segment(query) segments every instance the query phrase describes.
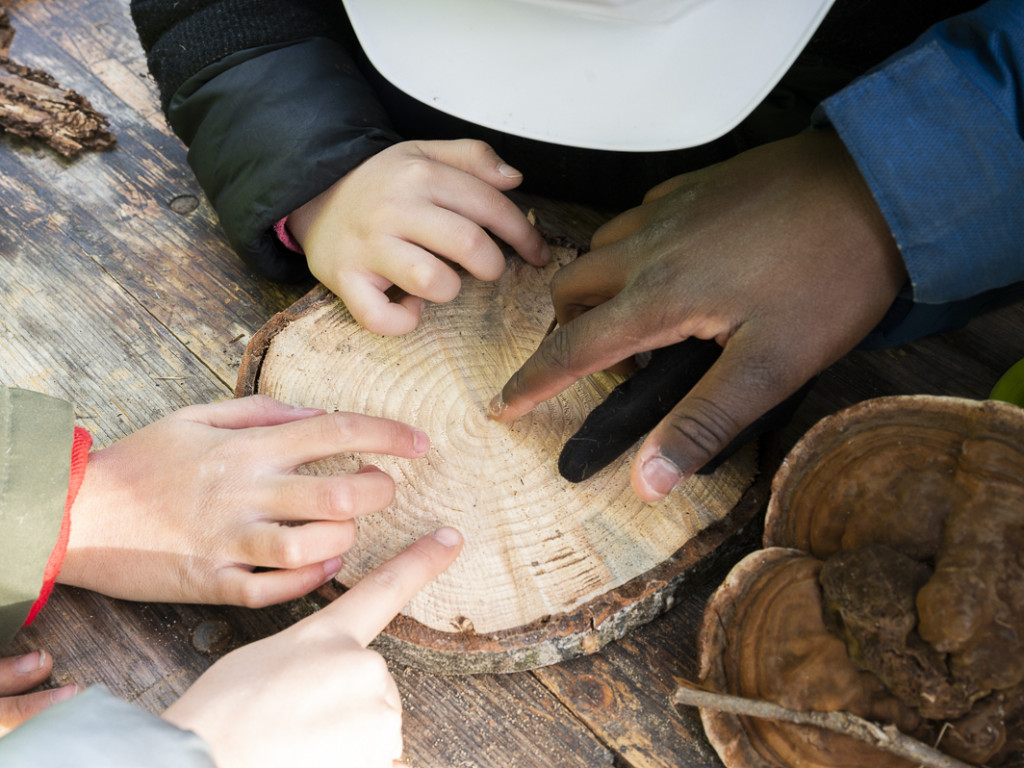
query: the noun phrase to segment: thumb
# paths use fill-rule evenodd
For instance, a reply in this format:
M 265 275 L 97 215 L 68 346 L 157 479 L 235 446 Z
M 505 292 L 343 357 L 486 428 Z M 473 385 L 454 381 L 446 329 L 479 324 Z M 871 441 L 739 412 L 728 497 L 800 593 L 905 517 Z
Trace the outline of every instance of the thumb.
M 29 719 L 52 705 L 76 695 L 80 690 L 77 685 L 71 684 L 60 688 L 41 691 L 29 694 L 0 698 L 0 736 L 17 727 Z
M 798 390 L 813 373 L 801 377 L 799 366 L 763 351 L 748 350 L 741 339 L 733 337 L 715 363 L 694 387 L 652 431 L 641 446 L 631 469 L 631 484 L 638 496 L 647 501 L 658 501 L 727 447 L 746 427 Z

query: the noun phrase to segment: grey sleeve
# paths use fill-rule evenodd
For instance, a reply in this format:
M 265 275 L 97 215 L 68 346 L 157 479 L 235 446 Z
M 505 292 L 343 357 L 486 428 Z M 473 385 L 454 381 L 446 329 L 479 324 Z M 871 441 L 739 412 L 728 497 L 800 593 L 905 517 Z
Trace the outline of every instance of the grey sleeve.
M 177 728 L 153 714 L 116 698 L 101 686 L 93 686 L 74 697 L 44 710 L 0 739 L 0 764 L 5 768 L 65 768 L 72 765 L 82 768 L 217 768 L 206 743 L 194 733 Z

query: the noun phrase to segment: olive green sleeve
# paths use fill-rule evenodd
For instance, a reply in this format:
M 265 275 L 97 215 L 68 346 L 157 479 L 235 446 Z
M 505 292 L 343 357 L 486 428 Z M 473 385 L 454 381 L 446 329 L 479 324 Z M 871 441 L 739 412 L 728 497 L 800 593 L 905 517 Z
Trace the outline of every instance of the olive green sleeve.
M 74 425 L 74 407 L 66 401 L 26 390 L 0 387 L 0 564 L 0 643 L 10 640 L 22 625 L 40 592 L 47 562 L 59 536 L 68 492 Z

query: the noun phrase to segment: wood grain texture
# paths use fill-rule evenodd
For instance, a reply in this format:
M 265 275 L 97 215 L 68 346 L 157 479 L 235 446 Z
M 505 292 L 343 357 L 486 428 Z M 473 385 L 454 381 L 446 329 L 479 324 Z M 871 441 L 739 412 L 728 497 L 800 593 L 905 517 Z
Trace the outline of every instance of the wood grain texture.
M 554 318 L 547 287 L 556 269 L 576 257 L 576 249 L 555 246 L 553 263 L 539 270 L 510 255 L 501 279 L 483 283 L 464 275 L 462 291 L 453 302 L 427 307 L 416 331 L 401 337 L 381 337 L 358 326 L 341 302 L 322 290 L 314 291 L 254 336 L 239 378 L 238 394 L 257 392 L 305 406 L 367 413 L 413 423 L 432 437 L 428 457 L 415 461 L 382 456 L 343 455 L 312 465 L 310 471 L 327 474 L 350 473 L 369 460 L 396 478 L 396 499 L 385 512 L 359 518 L 356 545 L 347 553 L 339 581 L 349 585 L 421 536 L 442 525 L 458 527 L 467 541 L 461 558 L 414 599 L 385 633 L 402 660 L 445 672 L 512 671 L 536 667 L 594 651 L 665 610 L 676 578 L 722 540 L 739 502 L 757 475 L 755 446 L 749 446 L 712 475 L 695 477 L 662 502 L 647 505 L 636 497 L 629 485 L 630 450 L 586 483 L 573 484 L 558 475 L 554 459 L 593 407 L 604 399 L 619 379 L 603 374 L 587 377 L 509 426 L 486 417 L 488 401 L 549 332 Z M 754 514 L 745 505 L 738 514 Z

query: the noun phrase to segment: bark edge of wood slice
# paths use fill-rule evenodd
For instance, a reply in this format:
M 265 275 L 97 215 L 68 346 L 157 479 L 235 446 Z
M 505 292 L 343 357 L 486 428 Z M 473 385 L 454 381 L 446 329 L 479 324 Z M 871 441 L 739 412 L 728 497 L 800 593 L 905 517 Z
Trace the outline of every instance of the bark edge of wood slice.
M 671 608 L 677 591 L 730 551 L 728 544 L 765 506 L 778 452 L 748 445 L 709 477 L 696 477 L 658 504 L 643 504 L 630 490 L 628 476 L 633 450 L 586 482 L 575 486 L 557 475 L 557 451 L 618 381 L 601 373 L 582 381 L 509 426 L 486 419 L 487 402 L 549 331 L 553 317 L 547 286 L 556 269 L 576 256 L 575 249 L 556 247 L 552 264 L 540 270 L 509 256 L 505 275 L 489 284 L 464 276 L 462 292 L 452 303 L 427 306 L 417 331 L 402 337 L 377 337 L 356 324 L 340 301 L 321 285 L 266 323 L 249 341 L 239 373 L 235 396 L 263 393 L 294 404 L 383 416 L 412 423 L 432 437 L 427 459 L 409 460 L 377 455 L 336 457 L 310 466 L 310 472 L 337 474 L 371 461 L 396 478 L 396 500 L 384 511 L 357 519 L 358 533 L 337 581 L 318 592 L 331 600 L 366 572 L 440 524 L 460 528 L 466 541 L 457 562 L 415 598 L 378 638 L 375 645 L 391 660 L 442 674 L 468 674 L 523 671 L 592 653 Z M 494 524 L 478 524 L 481 515 L 493 517 Z

